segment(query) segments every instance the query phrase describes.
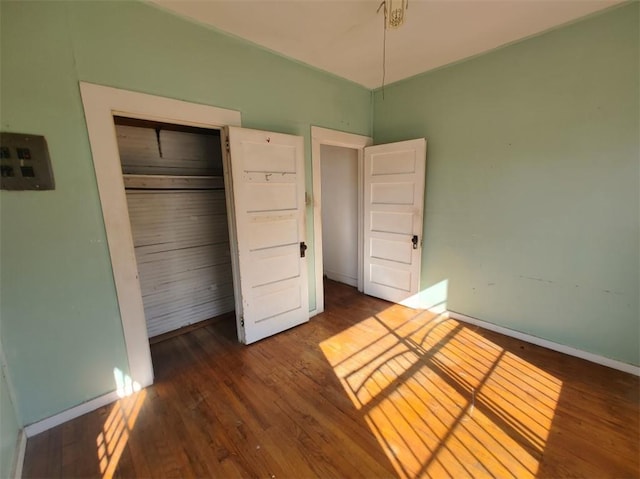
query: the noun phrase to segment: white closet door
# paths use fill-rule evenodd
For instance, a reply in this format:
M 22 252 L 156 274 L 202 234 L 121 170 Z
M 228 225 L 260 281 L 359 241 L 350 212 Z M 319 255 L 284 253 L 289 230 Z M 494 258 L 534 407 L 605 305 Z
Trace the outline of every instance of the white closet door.
M 308 321 L 309 317 L 308 298 L 307 259 L 301 255 L 305 239 L 305 201 L 304 142 L 302 137 L 262 131 L 230 127 L 228 131 L 232 185 L 233 204 L 237 244 L 239 279 L 241 294 L 240 330 L 243 341 L 248 344 Z
M 419 292 L 420 282 L 420 268 L 421 262 L 425 174 L 426 160 L 426 139 L 419 139 L 374 146 L 365 148 L 364 175 L 364 292 L 369 295 L 399 303 Z
M 126 194 L 148 333 L 151 337 L 234 310 L 234 298 L 224 190 L 127 190 Z

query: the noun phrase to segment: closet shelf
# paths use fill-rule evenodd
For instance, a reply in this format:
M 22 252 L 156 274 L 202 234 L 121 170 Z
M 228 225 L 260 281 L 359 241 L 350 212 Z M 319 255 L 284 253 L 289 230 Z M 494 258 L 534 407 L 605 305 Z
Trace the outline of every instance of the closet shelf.
M 125 188 L 134 189 L 224 189 L 224 181 L 222 176 L 192 176 L 170 175 L 151 175 L 129 174 L 123 174 Z

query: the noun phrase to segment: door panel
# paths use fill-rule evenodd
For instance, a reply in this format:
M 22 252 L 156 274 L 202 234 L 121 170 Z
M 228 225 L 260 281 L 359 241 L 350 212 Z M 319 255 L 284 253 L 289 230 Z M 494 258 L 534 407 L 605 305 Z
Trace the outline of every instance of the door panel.
M 371 157 L 371 173 L 373 176 L 412 173 L 415 172 L 416 164 L 416 158 L 413 150 L 401 150 L 395 151 L 381 152 Z
M 261 183 L 264 179 L 264 174 L 259 175 L 246 175 L 245 182 L 252 185 L 247 194 L 247 212 L 282 211 L 297 209 L 297 184 L 285 182 L 267 184 Z M 286 177 L 281 180 L 292 180 Z
M 365 148 L 364 177 L 364 293 L 395 302 L 401 302 L 419 292 L 421 262 L 425 172 L 426 160 L 426 140 L 420 139 Z M 415 235 L 418 239 L 414 249 L 412 239 Z
M 296 173 L 297 159 L 297 149 L 291 145 L 280 145 L 269 142 L 262 143 L 246 142 L 242 144 L 242 153 L 246 159 L 247 172 L 263 172 L 270 173 L 277 172 Z M 272 135 L 272 133 L 264 132 L 268 135 Z
M 257 285 L 264 285 L 278 281 L 283 281 L 287 279 L 296 277 L 300 275 L 300 266 L 299 255 L 291 254 L 287 246 L 258 251 L 255 255 L 255 274 L 254 278 Z
M 228 135 L 233 197 L 233 209 L 238 255 L 238 281 L 242 299 L 237 305 L 241 310 L 237 312 L 241 318 L 241 339 L 248 344 L 307 321 L 309 317 L 307 271 L 306 258 L 300 258 L 300 243 L 305 241 L 305 205 L 304 152 L 303 137 L 230 127 L 226 130 Z
M 388 267 L 375 263 L 371 265 L 371 295 L 380 297 L 385 292 L 380 287 L 385 287 L 392 288 L 396 291 L 400 291 L 411 295 L 411 285 L 412 279 L 410 271 L 405 270 L 395 267 Z M 372 294 L 379 291 L 381 291 L 377 294 Z
M 402 241 L 394 240 L 388 240 L 377 238 L 372 238 L 371 243 L 371 256 L 374 258 L 398 262 L 399 263 L 410 264 L 412 259 L 412 245 L 403 240 Z
M 382 233 L 386 232 L 398 234 L 412 234 L 414 218 L 413 214 L 409 212 L 394 212 L 372 211 L 370 216 L 371 222 L 371 230 L 377 232 Z
M 371 190 L 371 195 L 370 200 L 372 205 L 380 205 L 384 208 L 385 205 L 413 205 L 416 200 L 416 194 L 414 184 L 410 182 L 394 182 L 392 178 L 381 176 L 372 177 Z M 382 183 L 382 181 L 389 181 L 389 183 Z

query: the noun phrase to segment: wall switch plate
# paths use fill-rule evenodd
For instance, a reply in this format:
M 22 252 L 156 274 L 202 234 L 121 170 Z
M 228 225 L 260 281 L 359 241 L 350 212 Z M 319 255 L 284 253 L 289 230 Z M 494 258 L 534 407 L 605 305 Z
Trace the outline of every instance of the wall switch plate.
M 51 190 L 55 188 L 54 179 L 47 144 L 44 136 L 1 132 L 0 137 L 0 188 L 7 190 Z

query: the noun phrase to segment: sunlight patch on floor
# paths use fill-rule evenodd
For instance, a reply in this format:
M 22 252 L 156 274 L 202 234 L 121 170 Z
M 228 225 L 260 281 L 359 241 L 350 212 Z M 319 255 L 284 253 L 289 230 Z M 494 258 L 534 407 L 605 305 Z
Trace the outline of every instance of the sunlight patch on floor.
M 96 439 L 98 462 L 102 479 L 108 479 L 112 478 L 128 440 L 146 396 L 146 390 L 133 387 L 133 383 L 128 376 L 114 371 L 120 399 L 113 404 L 112 409 Z M 121 382 L 117 379 L 121 377 Z
M 535 477 L 552 422 L 562 383 L 551 375 L 477 334 L 473 328 L 441 315 L 395 305 L 320 343 L 320 347 L 356 408 L 362 412 L 364 418 L 400 477 Z

